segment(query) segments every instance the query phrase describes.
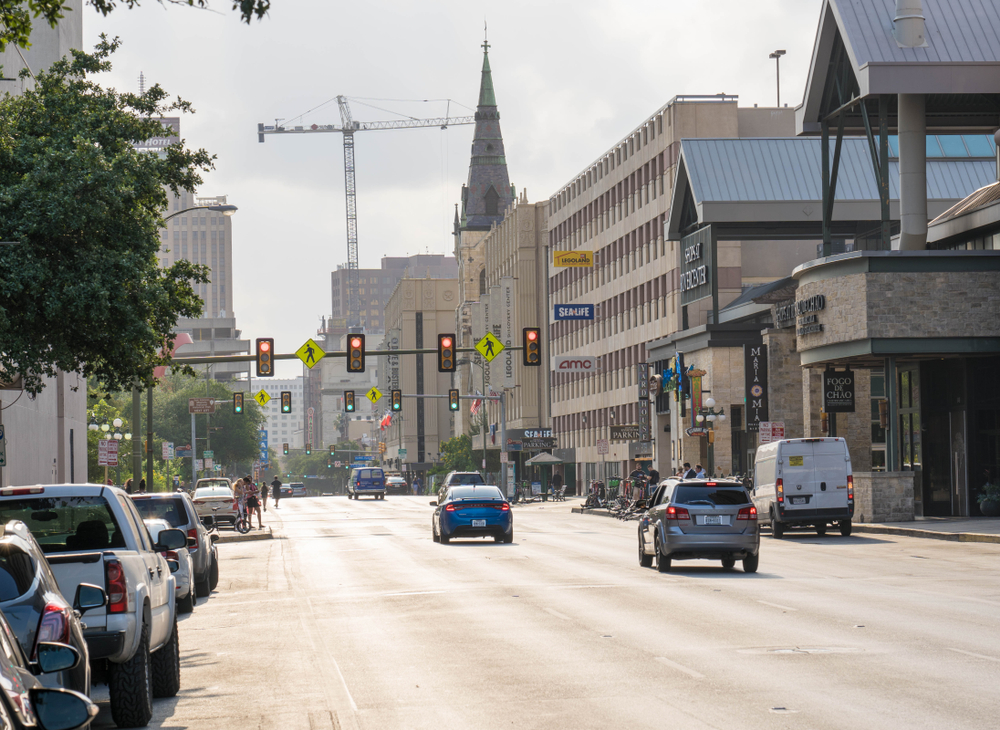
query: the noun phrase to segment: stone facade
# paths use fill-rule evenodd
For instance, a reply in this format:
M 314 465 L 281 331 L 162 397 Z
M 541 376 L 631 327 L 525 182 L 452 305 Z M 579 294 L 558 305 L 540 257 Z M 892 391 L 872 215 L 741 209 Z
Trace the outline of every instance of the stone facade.
M 802 390 L 798 386 L 802 383 L 804 374 L 796 348 L 794 329 L 768 329 L 763 334 L 763 343 L 767 346 L 768 362 L 768 378 L 769 416 L 772 421 L 783 421 L 785 425 L 785 438 L 802 438 L 805 434 L 803 411 Z
M 902 522 L 914 520 L 914 472 L 864 472 L 854 471 L 853 476 L 854 483 L 855 505 L 854 521 L 859 523 L 884 522 Z

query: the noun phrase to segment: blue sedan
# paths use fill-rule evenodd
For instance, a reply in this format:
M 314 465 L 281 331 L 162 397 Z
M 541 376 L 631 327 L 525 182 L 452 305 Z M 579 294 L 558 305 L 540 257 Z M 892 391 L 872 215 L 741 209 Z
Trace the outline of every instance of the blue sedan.
M 511 543 L 513 539 L 513 526 L 510 505 L 498 487 L 485 485 L 463 485 L 448 488 L 441 500 L 429 502 L 435 509 L 432 519 L 432 539 L 446 545 L 454 537 L 493 537 L 496 542 Z

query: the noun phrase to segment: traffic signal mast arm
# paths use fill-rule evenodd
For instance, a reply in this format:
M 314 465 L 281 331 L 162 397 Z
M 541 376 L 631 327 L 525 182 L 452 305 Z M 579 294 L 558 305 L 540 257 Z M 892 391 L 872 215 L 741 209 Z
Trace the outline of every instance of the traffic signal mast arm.
M 181 364 L 202 364 L 252 362 L 256 362 L 256 355 L 234 355 L 230 356 L 175 357 L 171 361 Z M 434 348 L 424 348 L 422 349 L 375 350 L 368 350 L 365 354 L 370 357 L 406 355 L 437 354 L 438 350 Z M 273 353 L 272 360 L 286 360 L 299 359 L 298 355 L 294 353 Z M 456 347 L 455 352 L 460 354 L 465 353 L 479 353 L 474 347 Z M 347 357 L 347 352 L 334 351 L 326 353 L 325 357 Z M 506 346 L 503 351 L 520 351 L 524 348 L 519 346 Z

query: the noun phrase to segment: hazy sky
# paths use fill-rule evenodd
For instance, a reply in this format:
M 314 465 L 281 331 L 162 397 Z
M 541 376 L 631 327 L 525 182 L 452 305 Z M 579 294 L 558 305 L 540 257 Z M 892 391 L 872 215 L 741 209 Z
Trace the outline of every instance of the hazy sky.
M 189 147 L 202 147 L 219 156 L 198 194 L 227 196 L 240 209 L 233 220 L 235 313 L 244 337 L 275 336 L 278 352 L 295 351 L 331 311 L 330 272 L 347 259 L 342 138 L 339 134 L 257 138 L 257 123 L 304 116 L 293 123 L 341 123 L 334 97 L 342 94 L 382 109 L 351 102 L 355 120 L 443 117 L 446 102 L 408 103 L 388 100 L 453 99 L 452 115 L 469 114 L 478 99 L 484 20 L 488 20 L 491 61 L 511 182 L 533 202 L 548 197 L 670 99 L 681 94 L 738 94 L 743 106 L 775 104 L 775 70 L 770 51 L 787 49 L 781 68 L 783 105 L 800 103 L 822 0 L 505 1 L 433 0 L 422 3 L 393 1 L 275 0 L 268 18 L 242 25 L 228 0 L 214 0 L 215 12 L 145 2 L 138 10 L 120 8 L 106 18 L 84 7 L 84 45 L 91 48 L 101 32 L 121 38 L 123 46 L 113 59 L 115 67 L 101 82 L 120 89 L 137 90 L 139 74 L 192 102 L 197 113 L 182 118 L 182 135 Z M 381 256 L 452 251 L 451 222 L 467 172 L 473 126 L 365 132 L 356 135 L 360 266 L 378 268 Z M 278 364 L 282 378 L 300 374 L 299 366 Z

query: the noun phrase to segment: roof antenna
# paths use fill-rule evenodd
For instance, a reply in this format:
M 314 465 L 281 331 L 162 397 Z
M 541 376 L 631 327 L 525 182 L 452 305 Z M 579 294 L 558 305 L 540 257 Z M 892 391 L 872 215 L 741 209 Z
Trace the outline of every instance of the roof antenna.
M 139 92 L 140 96 L 144 95 L 145 91 L 145 83 L 144 74 L 140 71 L 139 80 Z

